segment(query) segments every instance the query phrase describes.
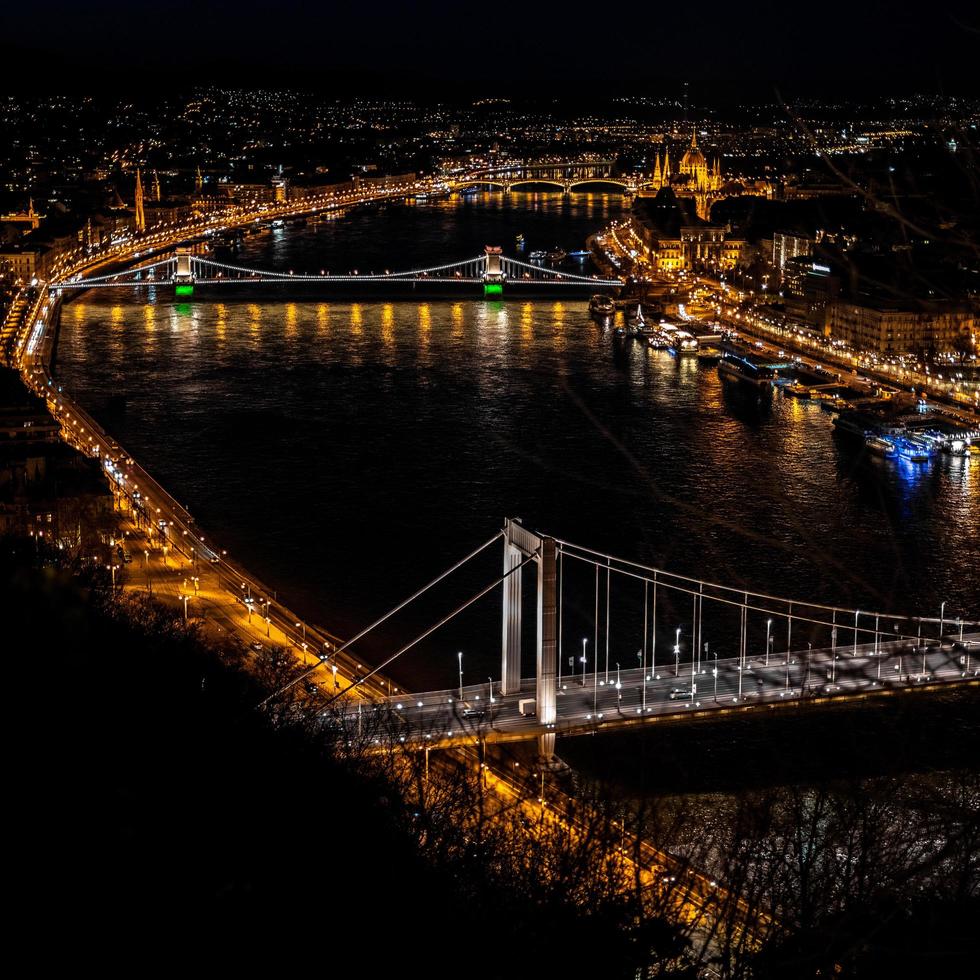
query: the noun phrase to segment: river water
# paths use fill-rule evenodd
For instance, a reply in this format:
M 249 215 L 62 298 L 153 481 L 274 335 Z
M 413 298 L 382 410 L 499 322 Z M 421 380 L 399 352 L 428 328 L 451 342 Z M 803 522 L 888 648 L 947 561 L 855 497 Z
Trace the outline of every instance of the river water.
M 776 396 L 770 415 L 749 415 L 725 401 L 715 369 L 616 340 L 593 325 L 581 300 L 383 302 L 286 301 L 230 292 L 223 302 L 176 303 L 168 292 L 147 296 L 110 290 L 88 293 L 64 307 L 57 370 L 65 386 L 193 513 L 203 528 L 303 614 L 347 636 L 496 531 L 506 515 L 566 539 L 687 574 L 789 597 L 928 615 L 980 612 L 980 457 L 904 465 L 872 459 L 833 436 L 830 416 L 815 405 Z M 408 268 L 474 256 L 490 243 L 513 255 L 518 232 L 529 248 L 582 248 L 586 236 L 619 214 L 617 196 L 487 195 L 470 199 L 363 210 L 317 227 L 275 229 L 250 237 L 231 261 L 260 268 L 344 271 Z M 452 686 L 463 646 L 468 682 L 499 671 L 499 598 L 495 595 L 411 652 L 398 676 L 420 686 Z M 363 649 L 375 659 L 492 578 L 501 561 L 498 549 L 435 602 L 402 618 Z M 587 630 L 592 598 L 583 588 L 569 597 L 570 634 Z M 126 396 L 125 412 L 109 410 L 113 395 Z

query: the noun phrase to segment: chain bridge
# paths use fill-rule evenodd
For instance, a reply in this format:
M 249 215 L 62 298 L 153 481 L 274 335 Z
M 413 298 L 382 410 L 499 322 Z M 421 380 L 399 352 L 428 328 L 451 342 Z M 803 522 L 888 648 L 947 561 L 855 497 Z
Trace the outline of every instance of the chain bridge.
M 562 291 L 571 289 L 601 291 L 615 290 L 623 285 L 623 280 L 578 274 L 505 256 L 499 247 L 487 246 L 482 254 L 448 263 L 409 270 L 362 273 L 355 271 L 342 274 L 265 270 L 229 264 L 195 254 L 189 249 L 178 249 L 174 255 L 146 264 L 103 275 L 62 280 L 48 287 L 54 292 L 120 287 L 141 288 L 173 285 L 178 295 L 189 295 L 195 286 L 229 289 L 248 285 L 299 284 L 338 285 L 346 292 L 372 284 L 406 284 L 417 286 L 428 284 L 483 286 L 484 295 L 500 295 L 505 288 L 527 289 L 531 287 Z

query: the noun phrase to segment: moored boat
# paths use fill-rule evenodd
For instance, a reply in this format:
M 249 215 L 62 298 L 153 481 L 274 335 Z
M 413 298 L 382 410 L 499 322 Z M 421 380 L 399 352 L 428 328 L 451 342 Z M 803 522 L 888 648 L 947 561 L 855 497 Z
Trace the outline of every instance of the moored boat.
M 603 294 L 595 294 L 591 297 L 589 305 L 590 313 L 596 316 L 607 317 L 615 314 L 615 304 L 611 298 Z
M 895 456 L 897 452 L 896 445 L 892 442 L 879 436 L 868 436 L 865 443 L 867 448 L 872 454 L 886 458 Z

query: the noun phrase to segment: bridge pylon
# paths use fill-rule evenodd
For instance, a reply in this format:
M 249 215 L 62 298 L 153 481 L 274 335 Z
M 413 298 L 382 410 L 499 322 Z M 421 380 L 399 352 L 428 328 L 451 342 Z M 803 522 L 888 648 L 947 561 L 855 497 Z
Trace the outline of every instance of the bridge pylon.
M 548 762 L 554 757 L 555 739 L 553 727 L 557 719 L 557 611 L 556 590 L 557 578 L 556 559 L 557 547 L 554 538 L 540 536 L 526 529 L 516 520 L 506 519 L 503 531 L 504 549 L 503 616 L 501 680 L 500 691 L 502 695 L 519 693 L 521 688 L 522 569 L 518 566 L 526 559 L 532 557 L 537 567 L 537 620 L 535 710 L 538 723 L 546 729 L 538 735 L 539 755 Z
M 193 294 L 194 282 L 194 274 L 191 248 L 179 247 L 176 251 L 176 266 L 174 276 L 175 290 L 176 296 L 189 296 Z
M 485 246 L 485 266 L 483 274 L 485 296 L 502 296 L 505 277 L 501 262 L 502 250 L 499 246 Z

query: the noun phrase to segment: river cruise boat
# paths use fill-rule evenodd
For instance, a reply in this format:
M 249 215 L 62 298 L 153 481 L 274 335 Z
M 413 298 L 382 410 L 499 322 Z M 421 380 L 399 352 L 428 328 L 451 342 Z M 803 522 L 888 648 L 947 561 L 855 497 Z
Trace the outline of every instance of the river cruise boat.
M 596 316 L 606 317 L 614 315 L 615 311 L 615 306 L 614 302 L 610 297 L 603 294 L 596 294 L 591 297 L 589 305 L 590 313 Z
M 772 383 L 775 378 L 775 371 L 767 366 L 757 364 L 749 359 L 731 351 L 726 351 L 718 363 L 717 369 L 721 381 L 728 387 L 754 396 L 759 399 L 770 399 L 772 395 Z
M 698 342 L 696 337 L 687 331 L 678 329 L 674 334 L 671 350 L 677 355 L 681 356 L 692 355 L 696 355 L 698 350 Z
M 868 450 L 874 455 L 887 458 L 894 457 L 897 453 L 897 449 L 894 443 L 879 436 L 868 436 L 865 443 Z

